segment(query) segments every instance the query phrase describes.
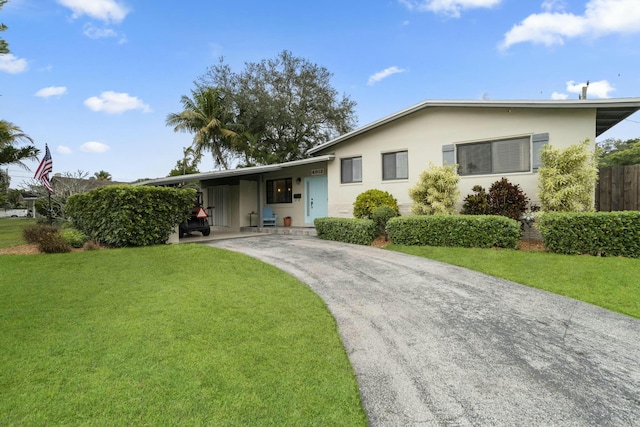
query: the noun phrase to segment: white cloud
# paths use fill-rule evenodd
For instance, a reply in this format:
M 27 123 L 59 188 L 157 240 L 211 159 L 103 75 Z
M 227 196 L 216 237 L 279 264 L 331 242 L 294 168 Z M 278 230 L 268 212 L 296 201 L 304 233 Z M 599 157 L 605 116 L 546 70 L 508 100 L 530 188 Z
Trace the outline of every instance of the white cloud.
M 83 34 L 88 37 L 92 39 L 108 38 L 117 37 L 118 33 L 114 30 L 110 28 L 98 28 L 88 22 L 86 25 L 85 23 Z
M 398 68 L 397 66 L 393 66 L 381 71 L 376 73 L 369 77 L 367 85 L 371 86 L 380 81 L 394 74 L 406 72 L 408 70 Z
M 453 17 L 459 17 L 462 10 L 476 8 L 490 8 L 499 4 L 504 0 L 397 0 L 410 10 L 425 11 L 436 13 L 441 13 Z
M 16 57 L 12 54 L 2 54 L 0 57 L 0 71 L 12 74 L 17 74 L 23 72 L 28 68 L 28 64 L 26 59 Z
M 62 87 L 50 86 L 52 87 L 48 87 L 41 89 L 36 92 L 34 96 L 36 96 L 46 98 L 53 96 L 60 96 L 67 93 L 67 88 L 63 86 Z
M 131 96 L 126 93 L 119 93 L 111 91 L 106 91 L 101 93 L 99 97 L 94 96 L 89 98 L 84 101 L 84 104 L 90 109 L 97 112 L 104 112 L 110 114 L 120 114 L 129 110 L 141 110 L 144 112 L 149 112 L 151 111 L 150 107 L 141 100 L 136 97 Z
M 98 142 L 94 141 L 90 141 L 81 145 L 80 150 L 84 152 L 102 153 L 103 152 L 107 151 L 110 147 L 108 145 Z
M 609 92 L 616 91 L 610 84 L 607 80 L 602 80 L 595 82 L 589 82 L 587 92 L 587 97 L 590 98 L 594 97 L 599 98 L 610 98 Z M 577 83 L 573 81 L 568 81 L 566 84 L 566 90 L 571 93 L 582 94 L 582 88 L 588 84 L 586 83 Z
M 88 37 L 92 39 L 113 38 L 119 38 L 118 44 L 123 44 L 127 42 L 127 39 L 125 35 L 114 30 L 115 29 L 104 27 L 106 28 L 99 28 L 95 26 L 90 23 L 84 24 L 84 29 L 83 34 Z
M 60 145 L 56 148 L 56 152 L 60 154 L 64 154 L 65 155 L 70 154 L 74 151 L 69 147 Z
M 568 95 L 563 93 L 556 92 L 554 91 L 551 96 L 551 99 L 554 100 L 564 100 L 568 99 Z
M 563 0 L 544 0 L 541 7 L 545 12 L 560 11 L 565 9 L 567 5 L 565 1 Z
M 114 22 L 119 23 L 125 18 L 129 11 L 126 6 L 114 0 L 58 0 L 58 3 L 70 9 L 73 13 L 72 17 L 75 19 L 83 15 L 106 22 Z
M 530 15 L 506 33 L 500 47 L 505 50 L 516 43 L 530 42 L 549 46 L 554 45 L 562 45 L 567 38 L 580 37 L 597 37 L 614 33 L 631 33 L 640 32 L 640 7 L 638 7 L 638 0 L 589 0 L 586 5 L 584 15 L 579 15 L 563 12 L 552 12 L 550 8 L 557 8 L 559 3 L 547 0 L 542 4 L 547 12 Z

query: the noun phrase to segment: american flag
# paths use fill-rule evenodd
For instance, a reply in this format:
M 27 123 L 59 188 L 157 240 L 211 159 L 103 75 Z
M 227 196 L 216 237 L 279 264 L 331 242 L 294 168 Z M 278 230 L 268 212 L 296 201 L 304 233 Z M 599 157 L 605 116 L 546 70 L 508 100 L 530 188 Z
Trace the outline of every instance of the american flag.
M 39 165 L 34 175 L 34 179 L 41 182 L 50 193 L 54 192 L 49 179 L 49 175 L 52 171 L 52 158 L 49 149 L 47 145 L 45 145 L 45 155 Z

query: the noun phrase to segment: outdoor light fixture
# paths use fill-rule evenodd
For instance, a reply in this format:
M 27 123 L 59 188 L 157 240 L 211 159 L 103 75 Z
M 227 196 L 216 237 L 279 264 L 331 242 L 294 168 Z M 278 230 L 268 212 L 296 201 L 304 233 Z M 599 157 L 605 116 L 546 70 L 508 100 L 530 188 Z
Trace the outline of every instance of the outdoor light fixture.
M 296 183 L 299 184 L 301 183 L 301 178 L 299 177 L 297 178 L 296 179 Z

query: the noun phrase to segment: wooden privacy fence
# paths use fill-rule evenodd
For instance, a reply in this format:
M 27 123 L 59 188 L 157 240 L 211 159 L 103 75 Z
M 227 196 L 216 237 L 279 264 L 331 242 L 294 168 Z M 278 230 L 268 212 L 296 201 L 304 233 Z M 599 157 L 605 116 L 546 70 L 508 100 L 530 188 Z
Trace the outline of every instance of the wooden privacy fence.
M 640 210 L 640 165 L 632 165 L 628 166 L 617 166 L 602 168 L 599 169 L 599 180 L 596 189 L 596 211 L 605 211 Z

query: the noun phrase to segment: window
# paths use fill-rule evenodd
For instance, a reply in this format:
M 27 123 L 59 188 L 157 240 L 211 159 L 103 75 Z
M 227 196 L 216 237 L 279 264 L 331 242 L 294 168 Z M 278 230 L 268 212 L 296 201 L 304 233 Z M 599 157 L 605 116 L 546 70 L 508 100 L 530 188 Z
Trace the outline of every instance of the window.
M 382 154 L 383 166 L 383 180 L 408 179 L 408 151 L 401 151 L 403 152 L 388 153 Z
M 516 172 L 526 172 L 530 171 L 530 137 L 523 137 L 519 138 L 506 139 L 476 143 L 462 144 L 456 146 L 456 156 L 460 175 L 498 174 Z
M 267 188 L 267 204 L 286 203 L 292 203 L 292 178 L 285 178 L 283 179 L 271 180 L 267 180 L 266 184 Z
M 362 182 L 362 157 L 354 157 L 352 158 L 346 158 L 341 160 L 341 183 L 351 183 Z

